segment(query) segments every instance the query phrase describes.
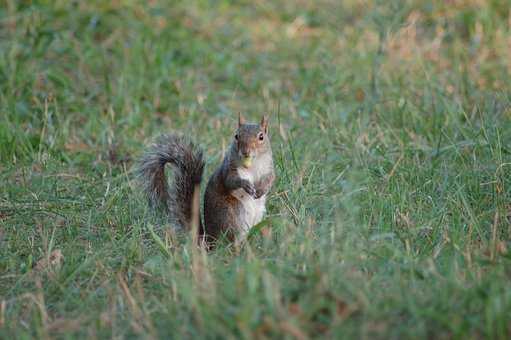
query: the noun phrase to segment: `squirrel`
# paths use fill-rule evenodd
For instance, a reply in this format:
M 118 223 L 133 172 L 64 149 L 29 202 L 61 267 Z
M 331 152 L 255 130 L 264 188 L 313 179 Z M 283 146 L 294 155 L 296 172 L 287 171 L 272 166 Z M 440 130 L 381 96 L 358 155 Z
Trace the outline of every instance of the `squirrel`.
M 199 241 L 211 245 L 223 235 L 227 236 L 229 241 L 243 239 L 252 227 L 261 221 L 265 213 L 266 198 L 275 179 L 271 145 L 268 130 L 268 118 L 264 115 L 259 124 L 247 123 L 239 113 L 238 125 L 229 148 L 221 164 L 214 172 L 208 181 L 204 196 L 203 209 L 204 221 L 201 220 L 198 205 L 199 190 L 204 168 L 203 151 L 187 138 L 177 134 L 165 134 L 159 137 L 140 159 L 137 172 L 150 205 L 154 207 L 163 207 L 172 221 L 178 228 L 188 230 L 197 224 Z M 169 187 L 165 173 L 166 162 L 172 164 L 175 169 L 173 185 Z

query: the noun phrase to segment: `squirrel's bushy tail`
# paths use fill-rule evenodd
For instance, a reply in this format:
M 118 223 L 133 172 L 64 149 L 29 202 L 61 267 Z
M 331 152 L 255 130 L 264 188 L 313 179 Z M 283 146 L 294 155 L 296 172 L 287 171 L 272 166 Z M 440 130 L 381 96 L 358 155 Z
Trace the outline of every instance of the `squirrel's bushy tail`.
M 160 136 L 156 141 L 141 158 L 137 171 L 151 206 L 156 207 L 164 207 L 168 212 L 170 216 L 181 228 L 188 229 L 194 221 L 200 223 L 200 215 L 198 206 L 198 191 L 202 178 L 204 167 L 203 152 L 184 136 L 169 134 Z M 175 168 L 173 185 L 169 188 L 165 172 L 165 163 L 171 163 Z

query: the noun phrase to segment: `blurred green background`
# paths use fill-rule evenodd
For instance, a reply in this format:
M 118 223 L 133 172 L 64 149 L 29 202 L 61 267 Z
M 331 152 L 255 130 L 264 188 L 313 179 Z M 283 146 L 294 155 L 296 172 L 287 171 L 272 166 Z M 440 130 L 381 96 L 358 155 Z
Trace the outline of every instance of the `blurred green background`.
M 511 338 L 510 168 L 511 114 L 511 2 L 471 0 L 427 1 L 316 0 L 276 1 L 26 1 L 0 0 L 0 338 L 76 338 L 313 338 Z M 278 179 L 270 197 L 267 219 L 241 250 L 229 245 L 207 254 L 192 245 L 189 236 L 177 234 L 164 218 L 149 212 L 131 171 L 144 146 L 160 133 L 179 130 L 203 145 L 207 156 L 207 177 L 219 163 L 233 135 L 238 111 L 254 121 L 268 113 Z

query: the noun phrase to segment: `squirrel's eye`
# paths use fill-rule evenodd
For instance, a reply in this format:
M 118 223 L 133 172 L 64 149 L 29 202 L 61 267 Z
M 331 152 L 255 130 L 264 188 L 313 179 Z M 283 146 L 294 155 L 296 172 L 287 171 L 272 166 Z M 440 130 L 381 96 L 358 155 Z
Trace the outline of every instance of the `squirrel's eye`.
M 238 140 L 239 136 L 238 138 L 238 134 L 235 134 L 234 138 L 236 139 L 234 140 Z
M 264 140 L 264 136 L 263 133 L 259 133 L 258 138 L 260 141 Z

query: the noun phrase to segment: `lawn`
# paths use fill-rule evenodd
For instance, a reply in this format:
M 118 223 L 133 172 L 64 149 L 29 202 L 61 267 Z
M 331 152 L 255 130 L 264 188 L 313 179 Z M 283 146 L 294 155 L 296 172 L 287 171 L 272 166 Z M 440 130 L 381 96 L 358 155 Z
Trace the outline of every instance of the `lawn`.
M 511 326 L 511 4 L 507 1 L 454 0 L 450 1 L 303 0 L 81 1 L 5 1 L 0 5 L 0 338 L 297 338 L 510 338 Z M 161 132 L 179 131 L 190 136 L 206 150 L 206 178 L 215 169 L 232 139 L 239 111 L 253 122 L 268 113 L 277 178 L 269 199 L 267 217 L 241 248 L 226 244 L 209 253 L 196 247 L 188 234 L 176 232 L 166 219 L 149 209 L 132 170 L 145 147 Z

